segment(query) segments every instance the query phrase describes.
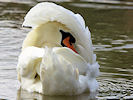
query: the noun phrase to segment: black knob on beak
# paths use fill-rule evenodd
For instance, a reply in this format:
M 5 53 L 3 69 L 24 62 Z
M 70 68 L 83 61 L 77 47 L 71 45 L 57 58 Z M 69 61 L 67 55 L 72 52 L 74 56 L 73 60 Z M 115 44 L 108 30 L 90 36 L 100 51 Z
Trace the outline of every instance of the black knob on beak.
M 76 42 L 75 38 L 71 35 L 72 34 L 68 32 L 64 32 L 63 30 L 60 30 L 60 31 L 62 35 L 62 42 L 65 38 L 70 37 L 70 41 L 69 39 L 70 44 L 75 43 Z

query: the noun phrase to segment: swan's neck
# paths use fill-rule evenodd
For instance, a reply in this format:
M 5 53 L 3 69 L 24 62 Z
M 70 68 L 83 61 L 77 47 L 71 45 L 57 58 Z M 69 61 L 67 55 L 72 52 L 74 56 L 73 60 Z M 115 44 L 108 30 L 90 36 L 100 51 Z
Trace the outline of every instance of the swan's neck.
M 43 24 L 32 30 L 29 33 L 23 43 L 22 48 L 23 49 L 30 46 L 43 47 L 47 46 L 50 47 L 60 47 L 61 45 L 61 40 L 62 36 L 59 30 L 61 29 L 66 31 L 70 31 L 69 29 L 65 27 L 66 26 L 62 24 L 57 22 L 47 22 L 49 23 Z

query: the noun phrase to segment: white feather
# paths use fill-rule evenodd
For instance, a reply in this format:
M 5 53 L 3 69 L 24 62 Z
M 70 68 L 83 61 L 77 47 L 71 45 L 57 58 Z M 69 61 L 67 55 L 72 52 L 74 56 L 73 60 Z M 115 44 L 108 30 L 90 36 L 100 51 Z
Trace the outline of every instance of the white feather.
M 78 45 L 82 46 L 83 50 L 79 52 L 82 52 L 81 55 L 82 56 L 84 57 L 86 61 L 92 64 L 93 62 L 92 54 L 93 52 L 91 40 L 90 35 L 90 30 L 89 32 L 88 28 L 85 28 L 85 24 L 84 19 L 80 16 L 82 15 L 76 14 L 73 13 L 73 12 L 62 7 L 53 3 L 45 2 L 38 4 L 29 11 L 26 16 L 24 21 L 23 26 L 30 26 L 34 28 L 42 24 L 44 24 L 50 21 L 56 21 L 61 23 L 65 25 L 71 30 L 73 35 L 76 38 L 77 42 L 76 40 L 76 45 Z
M 25 49 L 24 49 L 23 53 L 22 51 L 19 57 L 18 63 L 17 66 L 18 73 L 19 71 L 21 75 L 26 77 L 30 77 L 29 78 L 34 76 L 35 72 L 36 73 L 35 69 L 37 68 L 33 66 L 35 65 L 35 61 L 36 60 L 43 57 L 44 52 L 43 49 L 40 49 L 36 47 L 29 47 Z
M 30 92 L 38 92 L 47 95 L 75 95 L 80 94 L 87 91 L 94 92 L 98 89 L 98 84 L 95 78 L 99 75 L 99 65 L 96 61 L 96 56 L 93 52 L 93 47 L 91 38 L 91 34 L 88 28 L 89 27 L 85 27 L 85 22 L 83 18 L 80 14 L 74 14 L 73 12 L 53 3 L 45 2 L 44 3 L 40 3 L 38 4 L 30 10 L 26 16 L 24 21 L 23 26 L 30 26 L 34 29 L 33 30 L 28 36 L 27 40 L 25 40 L 29 42 L 23 42 L 26 46 L 22 51 L 19 57 L 17 68 L 18 73 L 18 77 L 21 83 L 22 88 L 29 91 Z M 71 30 L 72 34 L 76 39 L 76 43 L 75 44 L 79 54 L 76 53 L 70 49 L 65 47 L 61 47 L 60 44 L 55 46 L 60 41 L 61 35 L 59 35 L 58 27 L 64 27 L 62 24 L 64 24 L 67 28 Z M 46 39 L 50 40 L 42 46 L 38 45 L 36 45 L 36 42 L 43 40 L 42 43 L 45 42 Z M 49 27 L 47 23 L 51 21 L 51 22 L 55 21 L 59 23 L 49 23 Z M 57 40 L 59 41 L 52 41 L 57 43 L 49 43 L 53 39 Z M 49 37 L 48 37 L 47 33 L 50 33 Z M 26 43 L 30 43 L 29 44 L 28 47 Z M 52 25 L 52 31 L 50 30 Z M 45 26 L 46 30 L 43 30 Z M 57 33 L 53 35 L 55 31 Z M 32 47 L 32 45 L 32 41 L 34 45 Z M 59 26 L 57 27 L 55 29 L 55 26 Z M 41 40 L 40 39 L 39 41 L 40 37 L 42 37 Z M 44 47 L 44 46 L 48 46 L 49 47 Z M 56 39 L 55 39 L 55 35 L 56 35 Z M 33 47 L 35 45 L 37 47 Z M 52 38 L 50 37 L 53 36 Z M 38 47 L 43 47 L 41 48 Z
M 67 60 L 71 63 L 75 65 L 75 67 L 77 67 L 79 71 L 79 74 L 85 75 L 88 69 L 88 66 L 86 61 L 79 55 L 74 52 L 70 49 L 65 47 L 63 48 L 58 47 L 53 49 L 55 53 L 59 55 Z
M 78 74 L 76 70 L 81 65 L 76 65 L 79 64 L 79 59 L 78 55 L 72 55 L 74 56 L 69 55 L 71 53 L 71 55 L 73 51 L 68 50 L 70 49 L 64 48 L 56 48 L 56 47 L 52 49 L 50 48 L 45 48 L 45 52 L 44 56 L 42 60 L 41 71 L 41 78 L 43 83 L 46 83 L 44 84 L 43 85 L 43 93 L 47 95 L 73 95 L 80 94 L 84 92 L 88 89 L 88 78 L 87 76 L 79 75 Z M 69 54 L 67 55 L 63 55 L 62 51 L 71 52 L 66 54 Z M 78 57 L 77 59 L 69 58 L 68 60 L 67 58 L 68 55 L 76 58 L 77 57 Z M 73 63 L 69 62 L 71 61 L 75 62 Z
M 44 54 L 44 50 L 40 48 L 34 47 L 28 47 L 22 51 L 19 57 L 18 64 L 17 63 L 17 68 L 18 76 L 20 80 L 22 88 L 28 90 L 29 92 L 33 92 L 35 91 L 41 93 L 42 93 L 42 86 L 41 81 L 37 78 L 38 79 L 34 79 L 35 76 L 37 72 L 37 68 L 40 68 L 40 60 L 38 59 L 42 59 L 42 58 Z
M 83 18 L 80 14 L 75 14 L 76 17 L 82 26 L 85 27 L 85 22 Z
M 97 66 L 96 63 L 93 68 L 83 60 L 84 59 L 77 54 L 76 54 L 71 50 L 67 48 L 61 47 L 57 47 L 51 48 L 45 47 L 44 49 L 35 47 L 26 47 L 28 48 L 24 49 L 20 55 L 18 65 L 18 71 L 21 76 L 21 84 L 22 88 L 29 91 L 30 92 L 34 92 L 34 91 L 45 94 L 46 95 L 75 95 L 80 94 L 89 90 L 94 92 L 97 88 L 97 82 L 95 79 L 95 78 L 97 71 L 95 74 L 95 70 L 99 68 Z M 38 73 L 36 67 L 37 69 L 38 65 L 35 63 L 39 63 L 39 74 L 40 78 L 35 78 L 36 73 Z M 40 60 L 37 62 L 34 61 L 41 57 L 42 60 Z M 95 75 L 94 77 L 91 75 Z M 82 66 L 83 68 L 83 69 L 81 68 Z M 63 54 L 66 53 L 68 54 Z M 79 74 L 78 72 L 79 69 Z M 93 85 L 93 89 L 92 87 Z

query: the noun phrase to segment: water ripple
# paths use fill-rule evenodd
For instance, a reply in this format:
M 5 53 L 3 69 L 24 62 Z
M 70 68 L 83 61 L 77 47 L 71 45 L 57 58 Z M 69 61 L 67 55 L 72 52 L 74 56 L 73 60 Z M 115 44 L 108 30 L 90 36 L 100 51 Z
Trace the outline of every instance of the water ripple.
M 69 5 L 76 7 L 89 8 L 102 9 L 133 9 L 133 6 L 119 5 L 108 5 L 102 4 L 88 3 L 81 3 L 83 4 L 77 3 L 72 3 Z
M 122 4 L 129 5 L 133 5 L 133 2 L 128 1 L 124 1 L 112 0 L 82 0 L 80 1 L 92 2 L 99 3 L 103 3 L 107 4 L 105 3 L 110 4 Z
M 63 5 L 70 9 L 83 15 L 85 19 L 87 24 L 92 32 L 92 35 L 95 53 L 98 55 L 97 60 L 100 64 L 101 75 L 98 79 L 100 88 L 99 89 L 98 99 L 112 99 L 128 98 L 133 99 L 133 61 L 132 63 L 133 56 L 133 44 L 132 25 L 132 21 L 133 3 L 124 1 L 112 0 L 113 1 L 105 0 L 77 0 L 62 0 L 58 0 L 58 2 L 62 2 Z M 18 56 L 20 53 L 22 42 L 26 35 L 29 31 L 29 29 L 20 28 L 26 13 L 37 1 L 31 0 L 0 0 L 0 57 L 0 98 L 7 99 L 16 99 L 18 85 L 17 84 L 17 75 L 16 68 Z M 21 93 L 22 95 L 31 99 L 35 99 L 37 94 L 33 95 L 30 93 Z M 77 100 L 84 100 L 84 95 L 83 98 L 74 98 Z M 49 98 L 51 97 L 39 96 L 41 99 L 45 98 Z M 36 0 L 39 1 L 47 1 L 45 0 Z M 85 98 L 88 100 L 87 95 Z M 127 10 L 120 10 L 125 9 Z M 10 2 L 13 1 L 13 3 Z M 52 99 L 55 100 L 55 98 Z M 55 0 L 50 0 L 53 1 Z

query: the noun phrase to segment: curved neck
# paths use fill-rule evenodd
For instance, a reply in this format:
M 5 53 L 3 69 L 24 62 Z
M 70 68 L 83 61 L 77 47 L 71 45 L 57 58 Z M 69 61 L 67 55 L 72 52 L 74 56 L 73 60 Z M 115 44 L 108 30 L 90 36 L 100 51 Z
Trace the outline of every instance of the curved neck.
M 29 32 L 23 43 L 22 48 L 23 49 L 29 46 L 43 47 L 45 46 L 54 47 L 61 46 L 61 42 L 62 36 L 60 32 L 60 29 L 67 31 L 71 31 L 67 28 L 66 27 L 66 26 L 58 22 L 50 22 L 40 25 L 34 29 Z

